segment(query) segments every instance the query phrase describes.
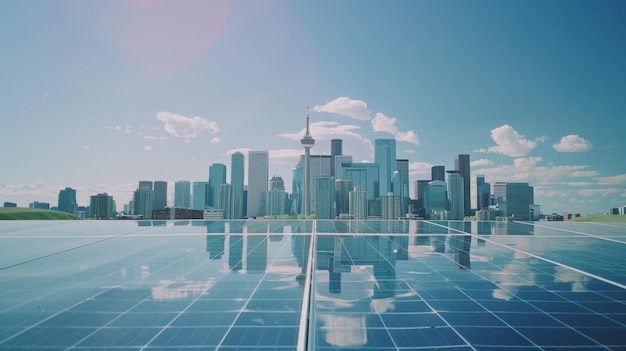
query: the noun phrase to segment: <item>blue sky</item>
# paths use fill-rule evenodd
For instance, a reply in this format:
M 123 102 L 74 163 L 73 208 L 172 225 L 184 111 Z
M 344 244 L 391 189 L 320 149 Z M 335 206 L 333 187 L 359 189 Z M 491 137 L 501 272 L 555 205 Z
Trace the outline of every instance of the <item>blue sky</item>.
M 619 1 L 293 1 L 180 1 L 140 0 L 130 1 L 0 1 L 0 114 L 3 120 L 0 135 L 5 151 L 0 154 L 0 201 L 12 201 L 23 207 L 36 200 L 56 204 L 60 188 L 77 188 L 79 205 L 87 205 L 89 196 L 105 191 L 114 196 L 119 208 L 130 200 L 139 180 L 206 181 L 211 163 L 225 163 L 230 169 L 230 154 L 235 151 L 262 150 L 270 151 L 270 175 L 278 175 L 291 182 L 291 171 L 302 151 L 298 141 L 304 132 L 306 105 L 310 105 L 311 133 L 316 140 L 313 154 L 329 154 L 331 138 L 343 138 L 344 154 L 353 155 L 355 161 L 373 161 L 373 140 L 396 137 L 398 158 L 410 159 L 411 181 L 429 178 L 432 164 L 454 168 L 454 154 L 470 153 L 472 176 L 483 173 L 488 181 L 526 181 L 535 187 L 535 201 L 546 212 L 604 213 L 611 207 L 626 206 L 626 164 L 624 160 L 626 121 L 626 3 Z

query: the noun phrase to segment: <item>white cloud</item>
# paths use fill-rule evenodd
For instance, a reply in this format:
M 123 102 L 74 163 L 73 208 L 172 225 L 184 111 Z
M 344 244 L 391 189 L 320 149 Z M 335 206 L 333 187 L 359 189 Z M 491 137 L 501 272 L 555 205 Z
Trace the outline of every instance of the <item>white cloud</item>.
M 593 170 L 588 170 L 584 171 L 575 171 L 571 173 L 570 174 L 571 177 L 591 177 L 599 175 L 599 174 L 597 171 Z
M 587 140 L 577 135 L 569 135 L 562 137 L 558 143 L 553 144 L 554 149 L 559 152 L 583 152 L 588 151 L 593 148 L 592 144 Z
M 115 126 L 115 130 L 120 131 L 121 130 L 121 126 L 117 125 Z
M 165 136 L 158 137 L 154 136 L 144 136 L 144 139 L 149 140 L 160 140 L 158 141 L 166 140 L 169 138 Z
M 388 117 L 381 113 L 376 113 L 375 117 L 371 121 L 374 132 L 386 132 L 394 135 L 395 139 L 399 141 L 411 143 L 415 145 L 419 145 L 419 140 L 417 135 L 414 131 L 400 132 L 396 125 L 397 119 L 393 117 Z
M 313 111 L 320 112 L 332 113 L 348 117 L 359 120 L 370 120 L 371 111 L 367 107 L 367 103 L 361 100 L 355 100 L 348 97 L 340 97 L 323 105 L 317 105 L 313 107 Z
M 471 167 L 476 167 L 489 166 L 493 165 L 493 162 L 491 160 L 485 159 L 481 159 L 473 161 L 470 164 Z
M 151 146 L 145 146 L 143 149 L 147 151 L 150 151 L 154 148 Z
M 403 151 L 406 153 L 412 154 L 416 152 L 415 151 L 410 149 L 407 149 Z
M 620 174 L 620 175 L 601 177 L 597 178 L 597 179 L 600 184 L 609 185 L 626 185 L 626 174 Z
M 157 113 L 156 118 L 164 123 L 164 131 L 177 137 L 186 139 L 188 141 L 189 138 L 194 138 L 198 136 L 203 132 L 207 130 L 214 134 L 221 130 L 217 127 L 217 123 L 198 116 L 191 118 L 165 111 Z
M 278 150 L 270 150 L 269 155 L 270 161 L 273 163 L 294 165 L 297 163 L 303 153 L 303 149 L 280 149 Z
M 221 142 L 222 140 L 222 139 L 218 137 L 215 137 L 211 139 L 210 142 L 214 144 L 217 144 Z
M 125 133 L 127 134 L 131 134 L 132 133 L 131 126 L 129 125 L 127 125 L 125 129 Z
M 526 158 L 520 158 L 514 159 L 514 166 L 517 167 L 530 167 L 535 166 L 540 162 L 544 160 L 540 157 L 530 157 Z
M 322 121 L 318 122 L 310 123 L 310 134 L 316 141 L 316 146 L 320 140 L 340 139 L 348 137 L 349 138 L 355 138 L 364 141 L 369 141 L 360 134 L 359 134 L 354 131 L 360 129 L 360 127 L 355 125 L 340 125 L 339 123 L 330 121 Z M 277 135 L 283 138 L 294 140 L 299 142 L 306 132 L 304 128 L 296 133 L 285 133 Z
M 610 195 L 614 195 L 624 191 L 623 190 L 618 188 L 599 188 L 597 189 L 586 189 L 578 190 L 577 193 L 578 194 L 584 197 L 598 196 L 605 197 Z
M 83 145 L 82 148 L 84 150 L 89 150 L 92 148 L 88 145 Z
M 496 146 L 492 146 L 487 149 L 479 149 L 474 151 L 479 152 L 484 152 L 501 154 L 513 157 L 519 157 L 527 155 L 529 152 L 537 146 L 537 142 L 531 141 L 527 139 L 522 135 L 521 135 L 512 127 L 506 124 L 491 130 L 491 135 L 492 139 L 496 144 Z

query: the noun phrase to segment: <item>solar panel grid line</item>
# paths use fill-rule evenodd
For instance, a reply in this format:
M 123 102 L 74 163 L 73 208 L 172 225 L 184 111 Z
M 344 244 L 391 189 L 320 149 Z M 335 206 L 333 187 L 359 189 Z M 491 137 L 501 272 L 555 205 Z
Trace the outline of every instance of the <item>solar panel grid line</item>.
M 232 324 L 228 328 L 219 342 L 216 349 L 220 349 L 224 344 L 231 331 L 234 327 L 235 322 L 238 320 L 241 315 L 242 311 L 240 310 L 236 318 L 234 319 Z M 249 304 L 252 298 L 264 279 L 262 277 L 258 282 L 253 291 L 249 296 L 244 305 L 245 306 Z M 271 265 L 278 259 L 279 255 L 277 255 L 273 258 Z M 285 249 L 286 245 L 287 244 L 283 244 L 281 251 Z M 265 240 L 269 240 L 269 234 L 267 234 Z M 267 271 L 264 272 L 263 277 L 267 276 Z M 261 246 L 261 243 L 258 243 L 257 246 Z
M 310 328 L 311 319 L 314 318 L 312 305 L 314 301 L 311 296 L 312 292 L 312 287 L 315 283 L 314 269 L 316 260 L 314 253 L 316 252 L 316 238 L 317 230 L 315 221 L 313 221 L 310 235 L 309 248 L 307 255 L 307 265 L 305 269 L 304 282 L 304 288 L 302 298 L 302 302 L 296 348 L 297 351 L 304 351 L 312 347 L 312 340 L 314 340 L 314 331 L 312 332 Z
M 124 312 L 120 314 L 111 321 L 104 325 L 100 327 L 82 339 L 75 343 L 72 347 L 76 347 L 88 339 L 102 330 L 106 328 L 118 319 L 121 318 L 130 311 L 142 303 L 151 299 L 151 296 L 147 296 L 142 300 L 139 301 L 134 305 L 128 309 Z M 164 271 L 168 266 L 172 266 L 183 260 L 186 256 L 182 256 L 176 261 L 170 262 L 169 264 L 162 268 Z M 177 278 L 179 279 L 190 273 L 186 272 L 181 275 Z M 192 271 L 200 269 L 203 266 L 199 266 L 192 269 Z M 170 325 L 180 314 L 170 321 L 168 325 Z M 189 255 L 193 254 L 190 251 Z
M 557 228 L 546 226 L 539 224 L 535 223 L 531 224 L 523 222 L 520 222 L 528 225 L 532 225 L 534 227 L 540 227 L 549 228 L 555 230 L 572 233 L 581 235 L 586 237 L 590 237 L 598 239 L 626 245 L 626 242 L 610 238 L 605 236 L 601 236 L 573 230 L 561 228 Z
M 82 304 L 86 301 L 94 300 L 99 296 L 113 289 L 119 288 L 117 286 L 113 286 L 104 289 L 99 292 L 98 293 L 76 303 L 62 310 L 57 312 L 50 316 L 26 328 L 10 337 L 0 341 L 0 345 L 4 344 L 9 341 L 18 336 L 52 319 Z M 97 277 L 93 279 L 94 281 L 99 279 L 102 277 Z M 53 293 L 54 292 L 49 292 L 48 294 L 42 295 L 45 296 Z M 175 264 L 175 262 L 171 262 L 169 265 Z M 140 280 L 139 276 L 136 280 Z M 167 268 L 167 266 L 162 268 L 163 269 Z M 23 303 L 25 304 L 29 302 L 28 301 Z M 80 282 L 80 284 L 85 282 Z

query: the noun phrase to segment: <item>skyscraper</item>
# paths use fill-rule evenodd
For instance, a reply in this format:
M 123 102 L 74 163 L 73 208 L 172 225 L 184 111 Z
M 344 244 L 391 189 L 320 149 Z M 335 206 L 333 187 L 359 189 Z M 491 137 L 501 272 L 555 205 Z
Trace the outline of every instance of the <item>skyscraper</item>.
M 221 185 L 226 183 L 226 165 L 219 163 L 213 163 L 209 168 L 209 206 L 218 207 L 218 190 Z
M 379 197 L 378 188 L 379 190 L 379 165 L 375 163 L 347 163 L 343 165 L 342 172 L 342 179 L 351 180 L 354 187 L 359 187 L 362 192 L 366 193 L 368 201 L 373 200 Z
M 60 191 L 58 197 L 58 210 L 76 215 L 78 206 L 76 200 L 76 190 L 68 187 Z
M 464 197 L 463 183 L 463 179 L 458 171 L 454 171 L 447 171 L 448 175 L 447 187 L 448 197 L 448 205 L 449 215 L 448 219 L 453 220 L 464 220 L 464 206 L 465 202 Z
M 431 181 L 437 180 L 445 182 L 445 166 L 441 165 L 431 166 Z
M 89 216 L 92 218 L 101 219 L 112 219 L 115 215 L 115 204 L 113 198 L 106 193 L 102 193 L 94 196 L 90 196 L 90 206 L 89 210 L 90 212 Z M 151 192 L 152 190 L 144 188 L 146 192 Z M 151 201 L 150 204 L 151 207 Z
M 448 211 L 448 199 L 447 188 L 446 183 L 441 181 L 436 180 L 428 183 L 424 191 L 424 208 L 426 209 L 426 213 L 429 219 L 439 219 L 442 212 Z
M 217 190 L 217 202 L 215 207 L 223 210 L 223 219 L 234 219 L 234 212 L 235 208 L 234 199 L 234 186 L 230 184 L 224 183 L 219 186 Z
M 192 187 L 192 208 L 198 210 L 204 210 L 208 204 L 209 188 L 209 182 L 193 182 Z
M 355 219 L 368 219 L 368 196 L 367 192 L 363 191 L 357 186 L 349 194 L 349 212 L 351 216 Z
M 341 155 L 342 155 L 342 140 L 340 139 L 331 139 L 331 176 L 336 177 L 336 166 L 335 159 L 336 161 L 336 156 Z
M 153 185 L 154 187 L 154 195 L 153 210 L 164 210 L 167 206 L 167 181 L 155 181 Z
M 244 191 L 244 155 L 240 152 L 236 152 L 231 155 L 231 167 L 230 182 L 233 186 L 235 212 L 233 218 L 238 219 L 243 218 L 243 209 L 244 201 L 243 197 Z
M 269 151 L 250 151 L 248 158 L 249 159 L 248 166 L 248 211 L 247 216 L 251 218 L 254 217 L 261 217 L 265 215 L 265 198 L 268 190 L 269 178 Z
M 400 197 L 400 217 L 408 213 L 409 197 L 409 159 L 396 159 L 396 172 L 394 172 L 393 183 L 393 191 L 394 195 Z
M 191 187 L 190 182 L 185 180 L 186 181 L 179 181 L 175 182 L 175 197 L 174 206 L 182 208 L 189 208 L 191 204 L 190 202 L 191 192 Z
M 266 215 L 274 216 L 288 214 L 288 209 L 287 205 L 288 201 L 288 195 L 285 190 L 284 181 L 281 176 L 273 176 L 270 181 L 270 189 L 267 194 L 266 201 Z
M 486 208 L 490 205 L 490 184 L 485 182 L 485 178 L 484 175 L 477 175 L 476 178 L 477 209 L 480 210 Z
M 392 184 L 391 184 L 393 173 L 396 168 L 396 139 L 375 139 L 375 162 L 379 167 L 379 195 L 386 195 L 392 190 Z
M 334 219 L 336 214 L 335 199 L 335 177 L 325 177 L 316 180 L 315 184 L 316 200 L 316 208 L 315 213 L 317 219 Z
M 147 187 L 140 187 L 135 191 L 133 196 L 134 214 L 137 215 L 141 215 L 143 219 L 151 219 L 152 213 L 152 208 L 154 199 L 154 195 L 153 190 Z
M 343 179 L 336 179 L 335 183 L 336 203 L 336 215 L 345 215 L 349 214 L 349 194 L 353 189 L 352 181 Z
M 464 216 L 471 216 L 472 214 L 471 208 L 470 177 L 470 158 L 469 154 L 457 154 L 454 159 L 455 161 L 455 168 L 461 175 L 463 179 L 464 203 Z
M 300 142 L 305 151 L 304 165 L 302 201 L 303 201 L 302 209 L 305 216 L 309 214 L 311 210 L 311 195 L 312 191 L 311 187 L 310 150 L 313 146 L 316 141 L 311 137 L 309 127 L 309 116 L 308 107 L 307 105 L 306 122 L 306 131 L 303 137 Z

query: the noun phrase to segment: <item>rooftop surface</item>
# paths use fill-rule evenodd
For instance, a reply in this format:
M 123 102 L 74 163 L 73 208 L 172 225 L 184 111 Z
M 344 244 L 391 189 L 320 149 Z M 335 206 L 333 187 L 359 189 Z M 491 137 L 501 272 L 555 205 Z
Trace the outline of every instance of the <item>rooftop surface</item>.
M 0 222 L 0 350 L 423 350 L 626 350 L 626 224 L 610 223 L 533 222 L 333 221 L 4 221 Z

